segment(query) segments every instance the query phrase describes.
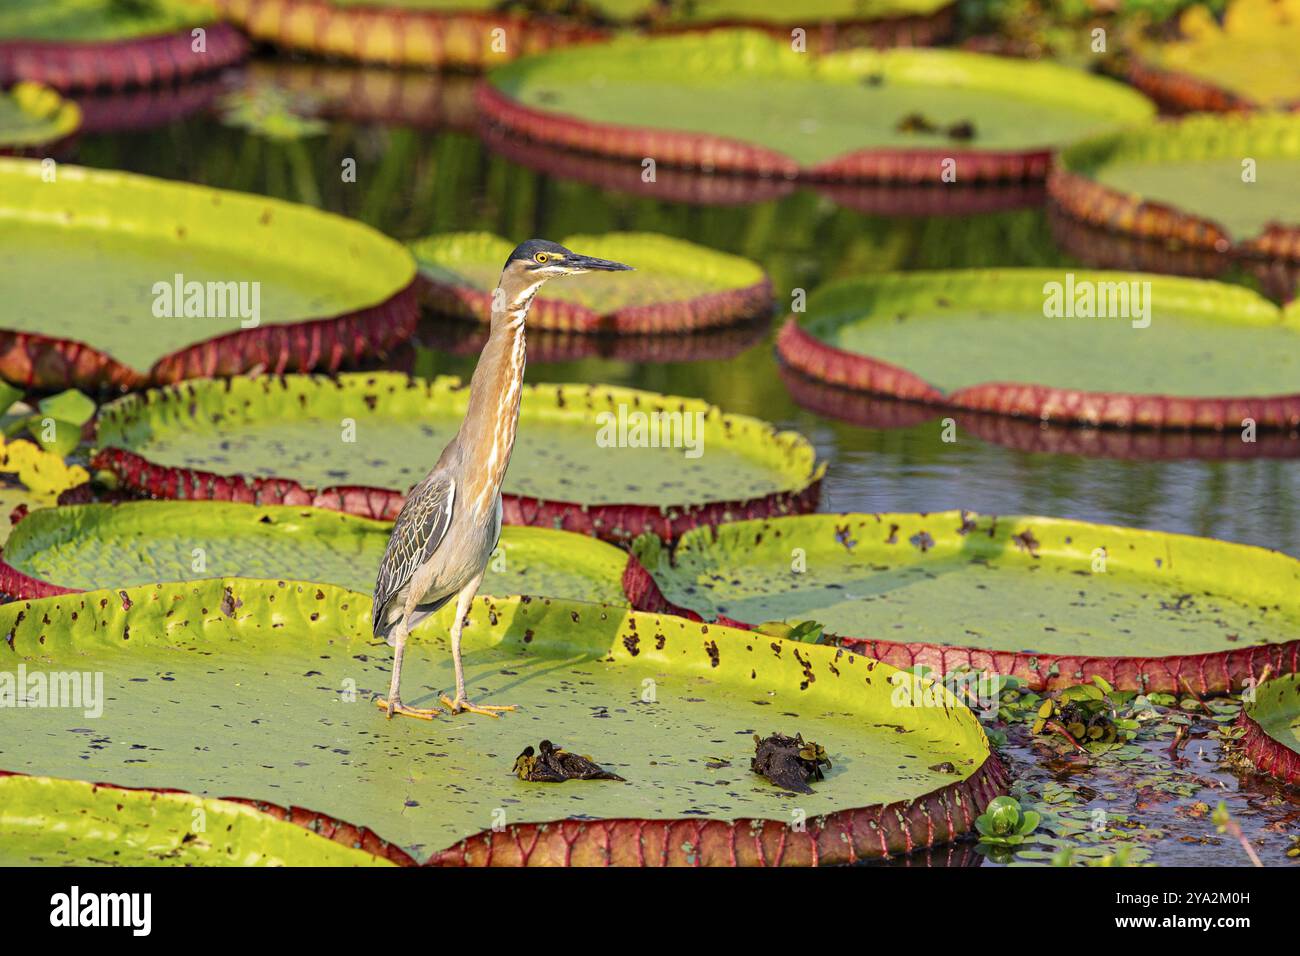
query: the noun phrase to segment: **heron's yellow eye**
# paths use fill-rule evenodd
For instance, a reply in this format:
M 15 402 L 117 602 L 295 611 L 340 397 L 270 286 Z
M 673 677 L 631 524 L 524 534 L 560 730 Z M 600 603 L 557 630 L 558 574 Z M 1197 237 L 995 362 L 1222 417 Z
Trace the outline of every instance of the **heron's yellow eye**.
M 548 259 L 547 253 L 542 252 L 538 252 L 534 257 L 536 262 L 541 263 L 545 263 Z

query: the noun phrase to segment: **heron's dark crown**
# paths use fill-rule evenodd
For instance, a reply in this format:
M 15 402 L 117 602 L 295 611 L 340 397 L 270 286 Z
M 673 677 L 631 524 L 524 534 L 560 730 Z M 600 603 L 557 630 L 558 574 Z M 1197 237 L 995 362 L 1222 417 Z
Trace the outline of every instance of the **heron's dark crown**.
M 537 252 L 556 253 L 562 256 L 567 257 L 574 255 L 571 251 L 559 244 L 548 240 L 538 239 L 530 239 L 518 245 L 507 259 L 506 265 L 518 260 L 532 262 Z

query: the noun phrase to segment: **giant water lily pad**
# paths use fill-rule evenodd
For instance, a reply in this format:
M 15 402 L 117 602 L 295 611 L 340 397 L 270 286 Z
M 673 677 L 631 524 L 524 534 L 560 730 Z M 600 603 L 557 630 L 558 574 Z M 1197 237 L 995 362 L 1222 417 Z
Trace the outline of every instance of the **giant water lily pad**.
M 59 165 L 52 182 L 45 166 L 34 160 L 0 160 L 0 268 L 7 276 L 0 312 L 0 375 L 13 382 L 41 388 L 127 388 L 197 376 L 228 375 L 259 368 L 274 371 L 337 367 L 408 339 L 417 321 L 413 260 L 402 246 L 361 224 L 303 206 L 265 198 L 126 174 Z
M 0 866 L 355 866 L 410 865 L 410 857 L 365 831 L 315 813 L 291 822 L 290 811 L 277 807 L 258 808 L 242 802 L 201 797 L 186 793 L 134 790 L 76 780 L 0 773 Z
M 818 56 L 794 52 L 789 43 L 752 31 L 715 31 L 646 40 L 629 38 L 597 46 L 577 47 L 512 63 L 493 71 L 480 90 L 480 105 L 488 118 L 531 138 L 582 151 L 662 164 L 833 180 L 941 181 L 945 159 L 955 159 L 956 182 L 1042 178 L 1052 150 L 1082 137 L 1148 118 L 1153 108 L 1142 96 L 1116 83 L 1044 62 L 1017 62 L 972 53 L 932 50 L 854 51 Z
M 223 499 L 265 503 L 312 504 L 390 520 L 398 515 L 405 491 L 422 479 L 461 425 L 469 392 L 456 377 L 425 381 L 391 373 L 357 374 L 329 378 L 297 376 L 191 383 L 127 397 L 103 408 L 99 417 L 97 467 L 113 468 L 128 487 L 159 497 Z M 620 540 L 649 530 L 673 537 L 685 528 L 738 516 L 812 510 L 823 470 L 804 437 L 747 417 L 728 415 L 698 400 L 599 385 L 537 385 L 524 387 L 519 430 L 504 487 L 506 523 L 546 525 Z M 680 439 L 677 447 L 648 447 L 650 413 L 668 415 L 668 439 Z M 629 429 L 641 422 L 643 442 Z
M 285 48 L 369 63 L 410 66 L 479 68 L 556 46 L 603 38 L 607 31 L 570 18 L 539 16 L 503 10 L 499 0 L 276 0 L 212 0 L 221 14 L 254 38 Z
M 34 80 L 62 90 L 116 89 L 182 81 L 200 74 L 218 71 L 243 58 L 249 46 L 240 34 L 229 25 L 212 22 L 212 11 L 206 4 L 192 0 L 6 0 L 0 11 L 0 87 L 18 80 Z
M 1139 42 L 1127 71 L 1131 81 L 1162 104 L 1177 110 L 1231 110 L 1256 107 L 1283 108 L 1300 104 L 1300 76 L 1294 66 L 1295 49 L 1300 42 L 1300 3 L 1295 0 L 1231 0 L 1220 23 L 1206 6 L 1192 6 L 1183 11 L 1178 21 L 1179 35 L 1173 39 Z
M 846 862 L 944 842 L 970 829 L 975 815 L 1006 782 L 976 717 L 946 691 L 843 648 L 804 646 L 708 625 L 598 605 L 534 599 L 475 599 L 464 634 L 469 693 L 520 708 L 501 721 L 444 717 L 431 723 L 385 719 L 370 700 L 388 682 L 390 655 L 370 634 L 368 598 L 330 586 L 232 579 L 61 596 L 0 607 L 0 663 L 10 672 L 44 675 L 70 670 L 102 675 L 103 708 L 87 731 L 86 700 L 8 711 L 0 767 L 17 772 L 75 778 L 88 773 L 126 787 L 183 789 L 201 796 L 229 796 L 301 807 L 365 827 L 419 858 L 454 864 L 808 864 Z M 792 796 L 749 772 L 754 734 L 796 730 L 825 747 L 834 764 L 810 794 Z M 589 753 L 628 782 L 525 783 L 510 773 L 516 754 L 543 735 L 576 752 Z M 422 704 L 453 679 L 445 633 L 454 608 L 415 630 L 403 671 L 405 699 Z
M 1088 139 L 1064 151 L 1048 185 L 1053 200 L 1066 214 L 1098 227 L 1146 238 L 1168 240 L 1181 246 L 1286 259 L 1300 259 L 1300 193 L 1294 186 L 1300 175 L 1300 115 L 1284 114 L 1197 115 Z
M 232 576 L 326 582 L 370 594 L 392 527 L 390 523 L 322 509 L 233 503 L 161 501 L 82 505 L 34 510 L 14 528 L 0 561 L 0 592 L 18 598 L 167 581 L 188 581 Z M 526 594 L 623 604 L 622 578 L 628 559 L 620 549 L 586 536 L 542 528 L 507 527 L 480 590 L 486 595 Z
M 634 550 L 649 575 L 627 578 L 634 607 L 689 611 L 706 619 L 753 625 L 776 620 L 814 620 L 867 653 L 903 667 L 925 664 L 943 675 L 966 665 L 1021 677 L 1036 687 L 1070 686 L 1098 675 L 1123 688 L 1204 693 L 1238 689 L 1271 667 L 1273 673 L 1295 670 L 1300 653 L 1300 561 L 1278 552 L 1206 539 L 1048 518 L 945 513 L 814 515 L 735 523 L 685 534 L 670 553 L 653 538 L 639 539 Z
M 1239 718 L 1239 724 L 1246 729 L 1242 745 L 1250 760 L 1262 771 L 1291 784 L 1300 784 L 1300 675 L 1294 674 L 1262 682 L 1254 691 L 1254 699 L 1246 701 Z
M 1047 419 L 1136 427 L 1240 429 L 1247 418 L 1264 428 L 1294 428 L 1300 421 L 1300 312 L 1282 310 L 1249 290 L 1207 281 L 1142 274 L 1045 270 L 961 270 L 946 272 L 918 272 L 845 280 L 826 286 L 809 297 L 806 312 L 789 320 L 777 340 L 780 357 L 803 373 L 833 384 L 951 407 Z
M 751 261 L 667 236 L 649 233 L 612 233 L 598 236 L 576 235 L 561 240 L 561 244 L 580 252 L 631 264 L 636 271 L 629 274 L 594 273 L 577 282 L 555 281 L 546 285 L 533 303 L 527 320 L 530 327 L 565 331 L 630 333 L 667 332 L 713 327 L 740 322 L 769 312 L 772 299 L 771 283 L 760 267 Z M 441 313 L 484 323 L 489 318 L 492 293 L 514 245 L 506 239 L 486 233 L 454 233 L 429 237 L 411 245 L 423 278 L 425 302 Z
M 53 90 L 36 83 L 23 82 L 0 94 L 0 154 L 31 154 L 49 150 L 76 132 L 81 122 L 79 109 L 76 104 L 63 99 Z

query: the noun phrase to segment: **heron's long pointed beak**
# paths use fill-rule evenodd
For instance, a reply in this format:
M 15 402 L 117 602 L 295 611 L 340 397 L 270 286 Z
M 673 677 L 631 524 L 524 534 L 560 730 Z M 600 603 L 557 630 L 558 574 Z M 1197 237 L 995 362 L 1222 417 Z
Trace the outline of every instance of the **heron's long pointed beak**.
M 576 270 L 591 271 L 632 271 L 633 267 L 625 264 L 609 260 L 577 254 L 573 254 L 565 259 L 563 263 L 565 267 Z

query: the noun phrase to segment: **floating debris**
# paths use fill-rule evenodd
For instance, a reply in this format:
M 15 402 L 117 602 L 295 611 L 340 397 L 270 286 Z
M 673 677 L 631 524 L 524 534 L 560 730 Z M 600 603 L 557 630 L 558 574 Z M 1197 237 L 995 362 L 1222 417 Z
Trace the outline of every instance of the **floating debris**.
M 624 778 L 602 768 L 588 756 L 574 754 L 554 746 L 550 740 L 541 740 L 536 751 L 530 744 L 516 759 L 513 771 L 520 779 L 531 782 L 563 782 L 571 779 L 624 781 Z
M 939 127 L 922 114 L 914 112 L 906 115 L 896 124 L 896 131 L 906 133 L 933 133 L 938 131 Z
M 793 737 L 775 733 L 764 739 L 755 734 L 756 755 L 751 762 L 751 771 L 765 777 L 782 789 L 803 793 L 813 793 L 809 780 L 823 780 L 822 766 L 829 768 L 831 763 L 824 748 L 814 742 L 805 742 L 799 734 Z
M 953 140 L 964 141 L 969 141 L 975 138 L 976 132 L 974 124 L 969 121 L 960 121 L 949 126 L 946 132 L 948 137 Z

